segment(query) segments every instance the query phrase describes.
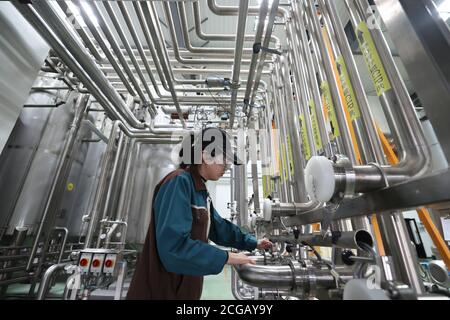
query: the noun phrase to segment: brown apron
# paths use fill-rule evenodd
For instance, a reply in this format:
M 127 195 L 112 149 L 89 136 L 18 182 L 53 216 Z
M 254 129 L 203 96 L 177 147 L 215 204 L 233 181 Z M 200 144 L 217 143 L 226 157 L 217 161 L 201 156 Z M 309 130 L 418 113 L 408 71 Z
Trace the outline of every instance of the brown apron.
M 139 257 L 134 275 L 127 294 L 127 299 L 136 300 L 199 300 L 202 294 L 203 276 L 193 276 L 177 274 L 166 271 L 159 257 L 156 244 L 156 232 L 154 222 L 154 210 L 152 204 L 152 214 L 150 226 L 147 234 L 143 250 Z M 203 209 L 191 208 L 193 217 L 191 236 L 192 239 L 207 242 L 207 235 L 208 213 Z M 183 169 L 178 169 L 168 175 L 156 186 L 153 198 L 153 204 L 159 190 L 162 185 L 177 176 L 185 172 Z M 193 174 L 194 182 L 196 186 L 200 183 L 194 180 L 199 179 L 198 174 Z

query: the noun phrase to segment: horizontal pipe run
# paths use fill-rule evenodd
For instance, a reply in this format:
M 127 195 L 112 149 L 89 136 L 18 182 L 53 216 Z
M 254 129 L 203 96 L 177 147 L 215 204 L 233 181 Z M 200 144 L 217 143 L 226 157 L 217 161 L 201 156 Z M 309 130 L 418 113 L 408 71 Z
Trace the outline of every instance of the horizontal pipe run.
M 221 6 L 217 5 L 216 0 L 208 0 L 208 6 L 210 10 L 214 13 L 218 15 L 238 15 L 240 11 L 239 12 L 240 8 L 239 6 Z M 253 7 L 249 7 L 248 10 L 247 14 L 250 16 L 254 16 L 259 14 L 260 8 L 259 6 L 255 6 Z M 287 10 L 281 7 L 278 8 L 277 16 L 285 18 L 287 18 L 289 15 Z
M 65 44 L 67 49 L 79 63 L 83 65 L 84 69 L 88 72 L 90 78 L 99 86 L 101 90 L 113 105 L 116 111 L 120 113 L 131 121 L 133 122 L 129 124 L 141 129 L 143 126 L 134 116 L 127 107 L 121 97 L 106 79 L 105 75 L 101 72 L 97 65 L 77 40 L 70 32 L 48 2 L 37 2 L 33 4 L 33 9 L 36 9 L 45 21 Z M 61 51 L 54 48 L 61 57 Z M 53 47 L 53 41 L 49 44 Z M 18 7 L 23 6 L 21 3 Z M 91 89 L 87 86 L 86 86 L 89 90 Z
M 201 47 L 194 47 L 191 42 L 188 29 L 189 29 L 187 20 L 187 16 L 185 4 L 182 2 L 178 2 L 177 5 L 178 9 L 178 13 L 180 17 L 182 33 L 185 45 L 187 50 L 192 53 L 213 53 L 224 54 L 231 58 L 232 58 L 234 52 L 233 48 L 225 48 L 211 47 L 207 48 Z M 244 48 L 242 53 L 249 55 L 254 51 L 250 48 Z
M 291 290 L 297 293 L 303 292 L 308 297 L 312 285 L 317 289 L 329 289 L 336 288 L 336 279 L 328 269 L 310 268 L 304 268 L 294 262 L 292 265 L 274 265 L 268 266 L 247 264 L 234 267 L 240 279 L 248 285 L 259 288 L 268 289 L 272 289 Z M 353 271 L 346 267 L 336 267 L 336 270 L 342 280 L 347 281 L 353 278 Z
M 113 104 L 114 99 L 110 100 L 107 93 L 104 93 L 102 85 L 108 82 L 104 79 L 98 83 L 93 81 L 90 76 L 84 68 L 85 66 L 80 65 L 78 61 L 67 49 L 55 35 L 47 26 L 32 7 L 14 1 L 15 6 L 24 17 L 39 33 L 48 44 L 54 49 L 64 62 L 97 100 L 101 104 L 112 119 L 119 119 L 123 120 L 136 128 L 144 128 L 143 124 L 138 122 L 136 118 L 125 111 L 123 116 L 116 107 L 127 109 L 123 102 L 118 106 Z
M 79 2 L 75 2 L 84 21 L 94 37 L 98 44 L 105 54 L 107 59 L 104 59 L 107 61 L 102 61 L 101 64 L 110 63 L 112 65 L 125 86 L 126 86 L 129 92 L 133 96 L 137 95 L 136 94 L 133 88 L 132 88 L 124 74 L 113 56 L 111 51 L 103 40 L 103 39 L 96 27 L 94 25 L 86 12 L 86 9 L 82 6 L 81 6 Z M 57 2 L 63 10 L 63 11 L 67 12 L 68 8 L 67 3 L 62 1 Z M 81 28 L 77 28 L 77 30 L 84 30 Z
M 288 289 L 292 289 L 294 286 L 293 280 L 294 276 L 293 276 L 291 267 L 287 265 L 271 266 L 254 265 L 246 264 L 247 265 L 236 266 L 234 267 L 240 279 L 245 283 L 254 287 L 263 288 Z
M 7 280 L 0 281 L 0 287 L 17 283 L 22 283 L 20 282 L 28 281 L 30 280 L 30 276 L 25 276 L 23 277 L 15 278 Z
M 197 1 L 193 1 L 192 3 L 194 14 L 194 20 L 196 33 L 199 38 L 206 41 L 236 41 L 236 35 L 232 34 L 205 34 L 201 28 L 201 19 L 199 3 Z M 245 35 L 244 37 L 245 41 L 250 41 L 255 42 L 255 35 Z M 271 42 L 275 42 L 275 47 L 279 47 L 280 41 L 277 37 L 273 36 L 271 38 Z
M 235 59 L 221 59 L 215 58 L 217 59 L 201 58 L 189 58 L 181 56 L 179 43 L 178 42 L 176 33 L 175 28 L 174 20 L 171 14 L 169 4 L 165 2 L 163 4 L 164 8 L 165 16 L 168 23 L 171 39 L 173 43 L 173 48 L 176 60 L 182 64 L 193 65 L 199 64 L 202 65 L 214 64 L 227 65 L 234 65 Z M 250 60 L 241 59 L 241 64 L 246 64 L 250 63 Z M 156 25 L 160 23 L 159 21 L 156 21 Z M 152 5 L 154 3 L 149 3 Z
M 320 247 L 331 247 L 335 246 L 340 248 L 353 249 L 361 249 L 359 244 L 362 243 L 369 245 L 371 248 L 373 245 L 373 239 L 371 235 L 367 231 L 363 230 L 356 231 L 340 232 L 339 231 L 328 233 L 325 236 L 321 233 L 316 233 L 301 235 L 297 238 L 293 236 L 270 236 L 271 241 L 278 242 L 288 242 L 293 244 L 296 243 L 301 244 L 305 243 L 313 247 L 317 246 Z
M 15 255 L 11 256 L 0 256 L 0 262 L 9 261 L 15 261 L 27 259 L 31 256 L 28 255 Z
M 14 267 L 12 267 L 0 269 L 0 274 L 5 273 L 10 273 L 22 271 L 26 271 L 26 266 L 25 264 L 20 266 Z

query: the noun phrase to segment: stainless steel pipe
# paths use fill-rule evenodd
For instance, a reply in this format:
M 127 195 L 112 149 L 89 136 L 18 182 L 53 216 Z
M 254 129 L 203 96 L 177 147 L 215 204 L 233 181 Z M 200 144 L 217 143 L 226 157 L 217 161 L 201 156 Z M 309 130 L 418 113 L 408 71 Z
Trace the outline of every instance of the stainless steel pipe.
M 237 98 L 237 90 L 240 85 L 240 76 L 241 62 L 243 53 L 244 39 L 247 17 L 248 8 L 249 4 L 249 0 L 241 0 L 240 3 L 240 9 L 238 17 L 237 32 L 236 43 L 234 55 L 234 59 L 231 78 L 231 100 L 230 109 L 231 107 L 230 116 L 230 124 L 229 126 L 232 130 L 234 123 L 236 110 Z
M 320 247 L 331 247 L 335 246 L 339 248 L 354 249 L 361 249 L 360 243 L 363 243 L 371 247 L 374 245 L 374 241 L 370 233 L 365 230 L 356 230 L 358 231 L 339 232 L 341 231 L 329 232 L 324 235 L 322 233 L 302 234 L 297 238 L 293 236 L 271 236 L 270 239 L 275 242 L 289 242 L 293 244 L 301 244 L 305 243 L 313 247 L 317 246 Z

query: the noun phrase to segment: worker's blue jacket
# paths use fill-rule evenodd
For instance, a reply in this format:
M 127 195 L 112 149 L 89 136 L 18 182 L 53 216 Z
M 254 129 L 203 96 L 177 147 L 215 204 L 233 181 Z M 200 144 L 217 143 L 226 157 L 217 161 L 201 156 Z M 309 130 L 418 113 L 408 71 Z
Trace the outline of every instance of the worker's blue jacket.
M 157 187 L 154 195 L 152 220 L 142 254 L 139 259 L 133 279 L 127 297 L 131 299 L 199 299 L 201 295 L 203 276 L 220 273 L 229 258 L 227 252 L 208 244 L 208 239 L 219 245 L 238 249 L 251 251 L 256 248 L 257 242 L 254 236 L 241 232 L 240 228 L 220 216 L 211 204 L 209 211 L 209 196 L 205 185 L 195 166 L 185 170 L 179 169 L 166 176 Z

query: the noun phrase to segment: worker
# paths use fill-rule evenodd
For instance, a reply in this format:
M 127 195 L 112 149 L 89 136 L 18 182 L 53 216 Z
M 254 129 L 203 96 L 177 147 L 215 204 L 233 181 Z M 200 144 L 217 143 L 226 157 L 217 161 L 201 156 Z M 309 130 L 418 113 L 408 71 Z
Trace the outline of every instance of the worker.
M 142 252 L 138 260 L 135 272 L 127 294 L 127 299 L 170 299 L 197 300 L 201 297 L 203 281 L 203 276 L 221 273 L 225 265 L 256 264 L 253 260 L 244 253 L 228 252 L 208 243 L 208 239 L 221 246 L 250 251 L 257 249 L 270 249 L 273 243 L 266 239 L 257 240 L 254 236 L 242 232 L 239 227 L 227 220 L 223 219 L 213 207 L 205 184 L 206 180 L 216 181 L 221 178 L 232 163 L 238 164 L 236 154 L 231 151 L 231 145 L 227 132 L 217 128 L 210 128 L 202 131 L 192 144 L 191 136 L 184 140 L 180 155 L 183 159 L 180 168 L 170 173 L 157 185 L 153 196 L 152 215 L 150 225 Z

